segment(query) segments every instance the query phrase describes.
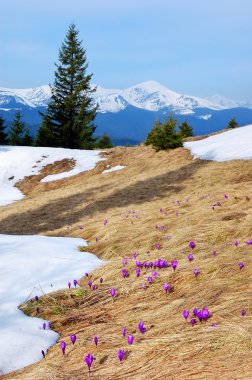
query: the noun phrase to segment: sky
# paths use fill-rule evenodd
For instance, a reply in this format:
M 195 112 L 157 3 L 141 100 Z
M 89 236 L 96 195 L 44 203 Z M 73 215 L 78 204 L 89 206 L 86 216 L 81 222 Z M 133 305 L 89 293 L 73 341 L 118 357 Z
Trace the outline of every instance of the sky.
M 217 94 L 233 99 L 252 102 L 252 0 L 246 0 L 83 0 L 0 0 L 0 87 L 23 88 L 34 87 L 46 84 L 53 84 L 55 64 L 58 59 L 58 52 L 70 24 L 75 23 L 79 32 L 79 37 L 83 42 L 89 64 L 88 73 L 93 73 L 92 82 L 107 88 L 126 88 L 145 81 L 154 80 L 179 93 L 202 96 Z

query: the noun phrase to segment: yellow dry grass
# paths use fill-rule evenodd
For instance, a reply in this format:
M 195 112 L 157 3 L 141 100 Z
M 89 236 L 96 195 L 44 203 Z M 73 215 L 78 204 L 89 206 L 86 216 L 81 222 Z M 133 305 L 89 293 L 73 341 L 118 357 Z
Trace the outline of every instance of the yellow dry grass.
M 252 265 L 251 246 L 245 245 L 245 240 L 252 239 L 252 161 L 235 161 L 222 163 L 193 160 L 188 151 L 181 148 L 168 152 L 156 152 L 149 147 L 142 146 L 133 148 L 113 148 L 106 153 L 107 161 L 100 162 L 93 171 L 53 183 L 44 184 L 33 178 L 32 184 L 25 181 L 21 184 L 27 196 L 24 200 L 1 208 L 0 223 L 0 233 L 17 234 L 42 234 L 52 236 L 84 237 L 89 243 L 89 251 L 106 260 L 105 264 L 90 275 L 93 282 L 99 286 L 94 292 L 87 287 L 87 278 L 80 279 L 81 289 L 63 290 L 43 297 L 39 301 L 23 305 L 22 310 L 35 317 L 37 305 L 41 310 L 40 315 L 52 322 L 53 327 L 67 343 L 66 356 L 62 356 L 58 344 L 50 349 L 45 359 L 24 369 L 2 377 L 2 379 L 49 380 L 89 379 L 83 357 L 92 352 L 95 357 L 90 376 L 91 380 L 140 379 L 252 379 Z M 122 260 L 135 251 L 139 261 L 153 261 L 159 257 L 169 261 L 177 259 L 179 264 L 175 274 L 171 268 L 158 271 L 159 275 L 150 286 L 145 280 L 151 272 L 142 270 L 139 279 L 135 275 L 135 265 L 133 260 L 127 260 L 128 279 L 121 276 Z M 183 320 L 182 313 L 184 309 L 202 308 L 206 306 L 213 316 L 206 322 L 193 327 Z M 100 174 L 108 164 L 127 166 L 124 170 L 104 175 Z M 136 337 L 134 344 L 130 347 L 120 333 L 123 326 Z M 187 244 L 191 240 L 195 240 L 194 261 L 189 263 L 186 256 L 191 252 Z M 117 356 L 118 349 L 126 349 L 127 359 L 120 365 Z M 167 281 L 174 287 L 174 291 L 165 295 L 161 285 Z M 139 321 L 143 321 L 148 330 L 143 336 L 138 333 L 137 326 Z M 75 346 L 70 345 L 69 336 L 75 332 L 78 338 Z M 117 289 L 117 298 L 113 301 L 109 294 L 110 287 Z M 199 268 L 200 274 L 197 279 L 192 275 L 193 268 Z M 93 343 L 94 334 L 99 337 L 98 350 Z M 223 205 L 212 210 L 212 205 L 218 200 Z M 167 217 L 159 211 L 160 207 L 168 211 Z M 135 210 L 135 214 L 125 217 L 128 210 Z M 240 271 L 238 265 L 241 260 L 246 266 Z M 243 307 L 247 314 L 241 318 L 240 313 Z M 240 244 L 235 248 L 232 243 L 237 239 Z M 162 244 L 159 251 L 154 247 L 158 243 Z M 101 276 L 104 280 L 103 285 L 98 284 Z M 229 197 L 226 201 L 222 195 L 226 193 Z M 212 250 L 218 251 L 214 258 Z M 104 227 L 104 218 L 109 221 Z M 164 231 L 155 226 L 164 226 Z M 172 235 L 168 241 L 166 235 Z

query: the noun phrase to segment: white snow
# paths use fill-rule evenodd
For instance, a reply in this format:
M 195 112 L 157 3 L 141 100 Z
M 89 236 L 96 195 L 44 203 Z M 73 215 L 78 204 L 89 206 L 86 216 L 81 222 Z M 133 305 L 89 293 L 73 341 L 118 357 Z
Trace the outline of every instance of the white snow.
M 84 239 L 36 236 L 22 236 L 0 235 L 0 335 L 1 339 L 0 350 L 0 373 L 7 373 L 38 361 L 42 358 L 41 350 L 45 351 L 56 342 L 59 334 L 49 329 L 43 330 L 42 325 L 44 320 L 36 318 L 29 318 L 18 309 L 18 305 L 30 298 L 63 288 L 68 291 L 67 285 L 69 281 L 73 284 L 73 280 L 81 278 L 84 274 L 100 266 L 102 262 L 96 256 L 86 252 L 77 251 L 77 246 L 87 246 Z
M 120 170 L 126 167 L 124 166 L 118 165 L 113 167 L 112 167 L 109 169 L 104 170 L 102 173 L 103 174 L 109 173 Z
M 58 148 L 22 147 L 14 146 L 0 146 L 0 206 L 8 204 L 21 199 L 25 196 L 20 192 L 14 185 L 20 180 L 27 176 L 38 174 L 43 167 L 49 164 L 65 159 L 72 159 L 76 161 L 74 168 L 68 172 L 58 174 L 45 177 L 41 182 L 47 182 L 72 176 L 84 171 L 93 169 L 98 161 L 105 160 L 101 158 L 98 151 L 77 150 Z M 11 180 L 10 178 L 14 176 Z
M 105 89 L 98 85 L 93 84 L 92 88 L 96 87 L 98 89 L 93 94 L 94 101 L 98 104 L 100 113 L 113 112 L 118 112 L 124 109 L 129 105 L 139 108 L 151 111 L 158 111 L 164 108 L 170 107 L 176 112 L 183 114 L 192 114 L 195 108 L 206 108 L 216 110 L 227 109 L 237 107 L 243 107 L 252 108 L 252 106 L 246 102 L 239 102 L 227 99 L 217 95 L 206 98 L 202 98 L 195 96 L 187 95 L 178 93 L 155 81 L 147 81 L 135 85 L 125 89 Z M 51 96 L 51 88 L 46 85 L 33 88 L 23 89 L 16 89 L 0 88 L 0 103 L 4 108 L 8 108 L 8 105 L 14 97 L 17 103 L 21 103 L 30 107 L 46 106 Z
M 184 147 L 190 150 L 193 156 L 197 158 L 200 158 L 205 160 L 222 161 L 241 159 L 247 160 L 252 159 L 252 124 L 244 127 L 239 127 L 226 132 L 197 141 L 184 143 Z

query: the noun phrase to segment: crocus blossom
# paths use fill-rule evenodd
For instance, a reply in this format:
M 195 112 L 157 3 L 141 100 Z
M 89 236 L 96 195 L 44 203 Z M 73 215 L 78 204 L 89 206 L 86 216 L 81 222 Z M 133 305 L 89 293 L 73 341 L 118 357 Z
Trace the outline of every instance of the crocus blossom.
M 98 344 L 98 337 L 96 336 L 94 336 L 94 341 L 96 348 Z
M 188 257 L 189 262 L 191 262 L 194 258 L 192 254 L 189 254 Z
M 131 345 L 133 344 L 134 339 L 133 335 L 128 335 L 128 344 Z
M 43 357 L 44 359 L 45 357 L 45 353 L 43 349 L 41 352 L 41 353 Z
M 189 310 L 184 310 L 183 312 L 183 316 L 185 320 L 187 320 L 189 316 Z
M 102 284 L 103 282 L 103 278 L 100 278 L 99 282 Z
M 162 285 L 163 288 L 166 293 L 170 290 L 170 284 L 166 283 Z
M 45 331 L 46 328 L 46 323 L 43 323 L 43 326 L 42 326 Z
M 196 245 L 195 242 L 191 241 L 189 243 L 189 247 L 193 249 L 194 249 Z
M 118 353 L 118 358 L 120 361 L 121 363 L 124 358 L 125 356 L 125 351 L 123 350 L 119 350 Z
M 125 338 L 126 334 L 126 328 L 124 326 L 122 329 L 122 334 Z
M 147 330 L 148 329 L 144 326 L 144 322 L 140 321 L 142 322 L 139 322 L 138 327 L 139 332 L 142 334 L 146 332 Z
M 193 313 L 194 316 L 196 317 L 198 313 L 198 312 L 197 308 L 194 308 Z
M 139 277 L 140 276 L 140 272 L 141 272 L 140 268 L 136 268 L 136 276 Z
M 195 276 L 198 276 L 199 272 L 200 271 L 196 268 L 196 270 L 195 268 L 193 272 Z
M 236 246 L 238 246 L 239 242 L 238 244 L 238 241 L 234 241 L 233 245 L 234 244 Z
M 73 283 L 75 287 L 75 289 L 78 283 L 79 282 L 75 279 L 74 281 L 73 279 Z
M 128 275 L 127 271 L 124 267 L 122 270 L 122 274 L 123 278 L 126 278 Z
M 60 347 L 63 354 L 64 356 L 65 354 L 66 345 L 65 341 L 61 341 L 60 343 Z
M 193 318 L 193 320 L 192 318 L 190 322 L 193 327 L 196 323 L 197 322 L 195 318 Z
M 176 259 L 175 261 L 171 261 L 171 266 L 173 269 L 175 271 L 177 267 L 178 263 L 178 262 Z
M 75 334 L 72 334 L 70 337 L 70 339 L 73 345 L 75 344 L 76 340 L 77 339 Z
M 156 248 L 159 250 L 161 247 L 161 245 L 160 244 L 156 244 Z
M 89 370 L 89 372 L 92 365 L 93 361 L 93 356 L 92 354 L 88 354 L 85 358 L 85 361 L 88 367 Z
M 110 294 L 112 298 L 114 298 L 116 294 L 116 290 L 113 288 L 110 289 Z
M 68 282 L 68 287 L 70 290 L 71 286 L 71 282 Z
M 252 240 L 247 240 L 246 243 L 248 245 L 252 245 Z
M 152 283 L 153 280 L 152 277 L 148 277 L 147 279 L 148 283 Z
M 245 266 L 244 265 L 241 261 L 239 264 L 240 269 L 241 269 Z
M 244 309 L 242 309 L 241 312 L 241 316 L 244 316 L 246 313 Z
M 88 281 L 88 285 L 91 289 L 92 285 L 92 281 Z

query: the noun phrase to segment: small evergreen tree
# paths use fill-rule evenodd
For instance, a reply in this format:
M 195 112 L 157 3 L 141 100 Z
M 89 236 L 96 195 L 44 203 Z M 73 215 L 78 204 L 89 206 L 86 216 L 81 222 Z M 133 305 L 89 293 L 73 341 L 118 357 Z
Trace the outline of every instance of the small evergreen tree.
M 97 148 L 102 149 L 108 149 L 113 147 L 113 145 L 110 138 L 107 134 L 106 132 L 102 137 L 100 137 L 97 143 Z
M 8 144 L 8 134 L 6 133 L 5 132 L 4 120 L 2 116 L 0 114 L 0 145 L 4 145 Z
M 193 136 L 193 128 L 188 124 L 186 120 L 179 126 L 180 135 L 181 133 L 182 138 L 184 138 L 188 137 Z
M 180 133 L 176 131 L 177 124 L 177 120 L 174 119 L 172 115 L 169 115 L 168 120 L 161 124 L 160 121 L 155 121 L 152 129 L 148 135 L 145 142 L 146 145 L 152 145 L 156 150 L 160 150 L 173 149 L 182 146 L 182 137 Z
M 9 134 L 9 144 L 11 145 L 15 145 L 19 146 L 23 145 L 23 138 L 25 134 L 26 131 L 24 122 L 21 121 L 21 113 L 19 110 L 15 115 Z
M 96 128 L 93 123 L 96 115 L 97 108 L 93 103 L 92 94 L 97 88 L 91 89 L 90 81 L 93 74 L 87 75 L 86 72 L 88 65 L 86 59 L 86 51 L 83 49 L 81 41 L 78 40 L 78 31 L 73 23 L 69 28 L 64 41 L 59 51 L 59 62 L 56 66 L 54 86 L 51 86 L 52 96 L 48 104 L 47 113 L 43 115 L 43 120 L 38 132 L 36 143 L 40 141 L 47 146 L 59 146 L 67 148 L 77 148 L 92 149 L 95 145 L 95 141 L 93 134 Z
M 229 122 L 227 128 L 232 129 L 239 127 L 238 123 L 237 123 L 235 118 L 232 118 Z

